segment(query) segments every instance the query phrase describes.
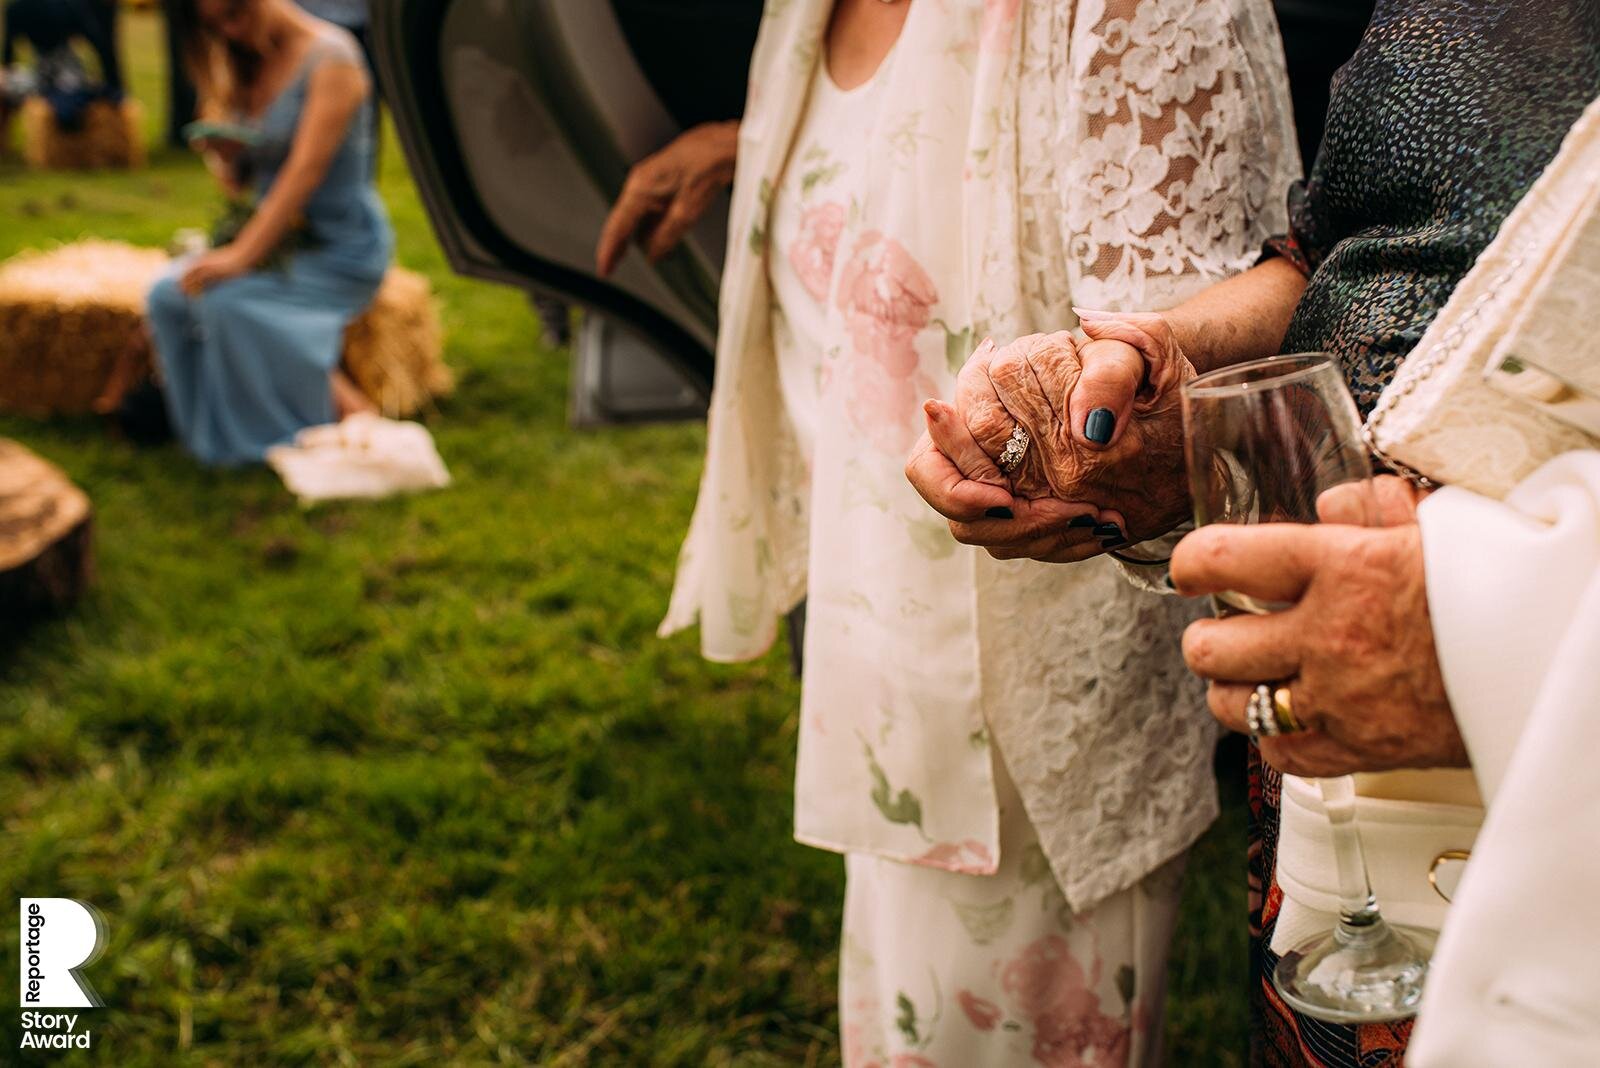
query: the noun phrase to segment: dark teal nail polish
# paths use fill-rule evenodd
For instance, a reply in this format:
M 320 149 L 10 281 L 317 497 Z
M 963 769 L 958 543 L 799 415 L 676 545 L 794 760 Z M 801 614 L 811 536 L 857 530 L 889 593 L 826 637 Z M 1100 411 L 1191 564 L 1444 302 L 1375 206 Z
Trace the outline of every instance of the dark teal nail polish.
M 1176 590 L 1175 584 L 1169 572 L 1168 574 L 1163 576 L 1163 582 L 1166 587 L 1171 590 Z
M 1068 524 L 1069 529 L 1079 529 L 1096 526 L 1097 522 L 1093 516 L 1089 515 L 1081 515 L 1073 518 Z
M 987 510 L 985 514 L 988 518 L 999 519 L 1013 519 L 1014 515 L 1011 509 L 1006 507 L 994 507 Z
M 1084 430 L 1085 437 L 1091 442 L 1102 445 L 1109 443 L 1115 430 L 1116 422 L 1114 414 L 1110 409 L 1102 407 L 1091 411 L 1086 418 Z
M 1105 523 L 1095 526 L 1094 531 L 1095 536 L 1102 539 L 1110 537 L 1123 538 L 1123 532 L 1117 524 L 1113 523 Z

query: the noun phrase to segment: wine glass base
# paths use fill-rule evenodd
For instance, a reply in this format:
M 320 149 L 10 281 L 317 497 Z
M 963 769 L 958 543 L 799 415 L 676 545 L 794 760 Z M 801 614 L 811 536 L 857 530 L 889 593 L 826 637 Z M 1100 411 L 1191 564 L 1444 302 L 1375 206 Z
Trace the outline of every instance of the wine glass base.
M 1416 1015 L 1437 934 L 1428 930 L 1392 925 L 1381 919 L 1365 927 L 1342 926 L 1301 943 L 1281 957 L 1273 975 L 1274 987 L 1292 1008 L 1310 1017 L 1331 1023 L 1352 1024 L 1393 1021 Z

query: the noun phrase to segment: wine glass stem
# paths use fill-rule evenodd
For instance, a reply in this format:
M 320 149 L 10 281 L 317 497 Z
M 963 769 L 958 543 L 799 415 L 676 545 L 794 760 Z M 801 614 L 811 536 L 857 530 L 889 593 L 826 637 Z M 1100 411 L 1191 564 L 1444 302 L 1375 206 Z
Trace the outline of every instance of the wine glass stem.
M 1340 923 L 1343 928 L 1369 928 L 1381 922 L 1381 915 L 1372 889 L 1356 821 L 1356 796 L 1353 780 L 1348 777 L 1317 780 L 1333 837 L 1339 883 Z

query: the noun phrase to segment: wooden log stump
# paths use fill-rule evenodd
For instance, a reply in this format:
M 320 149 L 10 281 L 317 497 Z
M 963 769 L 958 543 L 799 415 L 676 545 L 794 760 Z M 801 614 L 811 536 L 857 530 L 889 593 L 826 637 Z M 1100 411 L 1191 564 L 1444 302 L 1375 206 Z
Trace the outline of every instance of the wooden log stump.
M 0 438 L 0 637 L 41 612 L 62 608 L 82 594 L 92 576 L 92 510 L 87 496 L 58 469 L 15 442 Z

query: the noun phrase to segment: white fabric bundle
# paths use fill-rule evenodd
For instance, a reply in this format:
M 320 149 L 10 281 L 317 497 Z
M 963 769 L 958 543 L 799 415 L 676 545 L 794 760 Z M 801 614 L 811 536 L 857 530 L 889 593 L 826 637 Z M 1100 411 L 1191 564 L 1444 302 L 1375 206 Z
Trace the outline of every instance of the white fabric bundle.
M 1600 451 L 1580 450 L 1555 458 L 1516 488 L 1503 503 L 1451 486 L 1425 500 L 1420 511 L 1430 610 L 1447 690 L 1489 809 L 1439 942 L 1407 1063 L 1421 1068 L 1533 1065 L 1550 1068 L 1600 1065 L 1600 809 L 1600 487 Z
M 400 493 L 448 486 L 451 478 L 426 428 L 415 422 L 391 420 L 363 412 L 337 423 L 307 428 L 296 435 L 293 444 L 270 448 L 265 461 L 279 474 L 288 489 L 305 504 L 334 499 L 383 497 Z

